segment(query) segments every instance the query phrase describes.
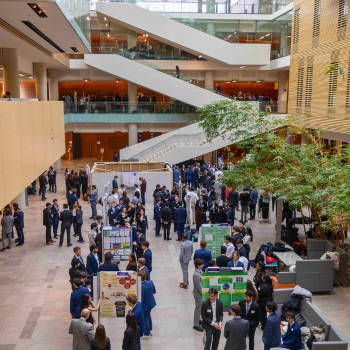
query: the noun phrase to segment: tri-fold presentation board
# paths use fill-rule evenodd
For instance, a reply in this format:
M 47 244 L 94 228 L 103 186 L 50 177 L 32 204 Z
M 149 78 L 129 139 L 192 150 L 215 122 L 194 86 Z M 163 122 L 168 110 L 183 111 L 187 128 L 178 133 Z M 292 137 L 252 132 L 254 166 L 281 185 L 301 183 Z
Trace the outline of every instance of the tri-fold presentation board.
M 221 255 L 221 247 L 224 242 L 224 237 L 228 235 L 230 236 L 230 229 L 229 224 L 223 223 L 221 224 L 202 224 L 200 232 L 198 242 L 202 240 L 206 241 L 207 245 L 206 248 L 212 252 L 212 257 L 215 258 Z
M 112 260 L 117 261 L 123 261 L 128 260 L 129 256 L 132 251 L 132 228 L 124 226 L 117 227 L 105 226 L 103 229 L 103 257 L 109 250 L 113 256 Z

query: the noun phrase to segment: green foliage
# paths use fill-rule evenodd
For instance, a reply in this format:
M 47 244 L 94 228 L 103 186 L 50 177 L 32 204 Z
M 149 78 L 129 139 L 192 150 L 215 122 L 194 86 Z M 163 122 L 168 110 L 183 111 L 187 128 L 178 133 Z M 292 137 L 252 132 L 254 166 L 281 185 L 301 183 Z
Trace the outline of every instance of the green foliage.
M 252 108 L 252 104 L 248 102 L 221 101 L 202 107 L 199 111 L 199 124 L 205 131 L 207 139 L 219 133 L 223 137 L 228 139 L 249 155 L 229 170 L 224 172 L 224 183 L 229 187 L 237 188 L 245 185 L 249 185 L 267 192 L 273 192 L 276 197 L 288 202 L 296 208 L 308 207 L 320 223 L 320 215 L 327 215 L 332 226 L 340 225 L 336 218 L 341 213 L 347 224 L 350 225 L 350 190 L 347 186 L 350 182 L 350 165 L 340 163 L 350 155 L 347 147 L 342 148 L 335 154 L 326 154 L 323 143 L 318 142 L 322 136 L 320 131 L 310 131 L 307 127 L 307 117 L 269 115 L 257 109 Z M 297 134 L 301 134 L 307 139 L 309 144 L 293 145 L 288 141 Z
M 344 79 L 345 75 L 345 74 L 343 66 L 335 65 L 329 65 L 326 67 L 330 68 L 323 74 L 326 75 L 327 75 L 333 71 L 337 70 L 338 72 L 339 70 L 339 73 Z

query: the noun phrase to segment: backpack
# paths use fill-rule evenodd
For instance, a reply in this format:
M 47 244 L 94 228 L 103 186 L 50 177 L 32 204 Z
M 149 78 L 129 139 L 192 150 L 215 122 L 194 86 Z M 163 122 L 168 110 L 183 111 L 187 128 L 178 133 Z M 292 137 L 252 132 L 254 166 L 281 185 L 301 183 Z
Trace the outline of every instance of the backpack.
M 282 306 L 282 314 L 285 318 L 285 314 L 288 312 L 293 312 L 296 316 L 296 314 L 300 313 L 301 310 L 299 304 L 300 306 L 301 299 L 304 297 L 301 295 L 295 295 L 294 297 L 286 301 Z

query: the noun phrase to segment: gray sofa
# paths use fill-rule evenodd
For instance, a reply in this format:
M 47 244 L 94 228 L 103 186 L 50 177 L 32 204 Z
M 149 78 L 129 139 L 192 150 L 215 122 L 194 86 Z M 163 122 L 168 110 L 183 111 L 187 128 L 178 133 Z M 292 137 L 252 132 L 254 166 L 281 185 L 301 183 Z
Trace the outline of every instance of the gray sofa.
M 333 252 L 338 252 L 340 257 L 340 266 L 339 270 L 335 270 L 334 274 L 334 278 L 333 282 L 336 284 L 345 284 L 346 282 L 347 267 L 348 261 L 348 253 L 341 249 L 340 247 L 336 246 L 327 240 L 320 240 L 308 239 L 307 255 L 308 259 L 320 259 L 323 254 L 328 251 Z
M 295 284 L 300 286 L 308 290 L 313 293 L 316 292 L 327 292 L 332 293 L 333 289 L 334 271 L 334 264 L 333 260 L 304 260 L 296 262 L 296 267 L 294 272 L 282 271 L 277 275 L 277 279 L 279 284 Z
M 314 306 L 311 299 L 307 298 L 303 298 L 300 305 L 301 309 L 301 313 L 307 321 L 304 326 L 309 327 L 314 326 L 318 326 L 321 322 L 325 330 L 325 334 L 326 342 L 314 343 L 313 344 L 312 350 L 348 350 L 348 343 L 337 330 L 334 326 L 332 326 Z M 278 306 L 278 310 L 281 314 L 281 309 L 283 304 L 292 297 L 291 295 L 294 289 L 279 289 L 274 291 L 274 300 Z

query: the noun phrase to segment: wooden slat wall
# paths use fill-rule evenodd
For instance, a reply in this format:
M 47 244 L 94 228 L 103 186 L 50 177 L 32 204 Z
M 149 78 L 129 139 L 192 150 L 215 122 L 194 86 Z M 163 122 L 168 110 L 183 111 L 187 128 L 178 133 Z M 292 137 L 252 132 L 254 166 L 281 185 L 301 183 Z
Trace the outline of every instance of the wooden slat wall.
M 333 119 L 350 119 L 350 107 L 346 107 L 346 93 L 348 81 L 348 69 L 350 54 L 350 29 L 349 10 L 347 16 L 347 26 L 338 29 L 339 5 L 341 1 L 327 0 L 321 0 L 321 15 L 319 36 L 313 38 L 314 14 L 315 0 L 294 0 L 294 11 L 300 8 L 299 37 L 298 44 L 292 44 L 292 49 L 290 71 L 290 82 L 288 112 L 291 114 L 306 115 L 310 115 L 314 117 Z M 306 87 L 306 77 L 307 67 L 313 66 L 311 106 L 305 108 L 305 92 L 303 95 L 302 107 L 297 107 L 297 97 L 298 69 L 304 68 L 304 81 L 303 86 L 304 92 Z M 337 81 L 336 104 L 334 107 L 328 105 L 330 75 L 324 75 L 328 69 L 327 66 L 334 62 L 337 62 L 344 67 L 345 75 L 344 79 L 339 75 Z

